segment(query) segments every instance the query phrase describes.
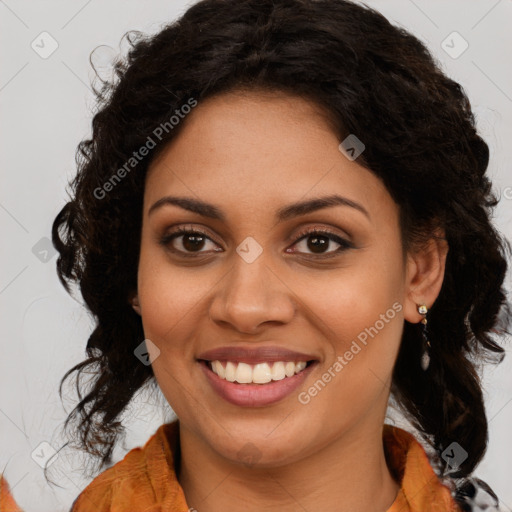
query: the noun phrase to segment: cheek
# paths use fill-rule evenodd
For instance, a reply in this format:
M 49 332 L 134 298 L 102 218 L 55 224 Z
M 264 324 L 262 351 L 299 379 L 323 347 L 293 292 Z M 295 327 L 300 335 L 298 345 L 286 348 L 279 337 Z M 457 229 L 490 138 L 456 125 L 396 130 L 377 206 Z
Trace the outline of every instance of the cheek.
M 146 249 L 142 246 L 138 272 L 138 293 L 142 314 L 142 321 L 146 338 L 150 339 L 158 346 L 162 353 L 178 352 L 184 355 L 184 347 L 193 345 L 187 342 L 193 325 L 197 322 L 199 306 L 207 288 L 214 284 L 206 273 L 198 273 L 191 269 L 181 269 L 171 264 L 163 251 L 156 249 Z
M 138 283 L 138 293 L 142 311 L 142 320 L 145 337 L 153 342 L 158 348 L 159 354 L 152 362 L 153 373 L 164 396 L 175 412 L 183 418 L 187 417 L 188 412 L 187 399 L 197 393 L 192 390 L 193 379 L 190 373 L 190 362 L 194 357 L 194 333 L 198 326 L 198 318 L 208 318 L 207 314 L 198 310 L 205 293 L 205 288 L 209 285 L 208 280 L 202 282 L 196 277 L 192 278 L 190 271 L 174 268 L 155 251 L 150 254 L 141 250 Z
M 389 255 L 373 250 L 356 254 L 351 262 L 343 268 L 317 279 L 313 279 L 305 283 L 304 293 L 311 310 L 315 312 L 319 322 L 324 324 L 328 338 L 341 349 L 349 342 L 377 322 L 379 330 L 383 330 L 382 320 L 388 325 L 387 320 L 394 319 L 403 299 L 403 285 L 401 260 L 399 255 Z M 385 318 L 381 319 L 382 314 Z
M 397 243 L 397 250 L 370 250 L 358 253 L 352 262 L 327 278 L 311 280 L 304 289 L 308 309 L 315 313 L 315 321 L 319 331 L 328 341 L 329 348 L 325 365 L 328 370 L 338 361 L 338 365 L 330 371 L 336 375 L 334 386 L 330 386 L 333 399 L 344 402 L 357 396 L 361 400 L 371 400 L 372 395 L 379 393 L 384 384 L 388 384 L 399 347 L 403 328 L 403 296 L 404 286 L 401 254 Z
M 317 314 L 319 321 L 319 328 L 329 343 L 329 350 L 326 355 L 326 367 L 331 367 L 337 360 L 341 365 L 336 373 L 343 376 L 337 382 L 344 387 L 344 392 L 359 390 L 366 386 L 365 381 L 370 377 L 385 382 L 389 379 L 397 353 L 403 328 L 403 307 L 396 290 L 386 289 L 375 290 L 376 285 L 366 293 L 360 293 L 366 288 L 357 286 L 356 280 L 351 278 L 351 286 L 342 291 L 316 298 L 318 302 L 310 306 Z
M 298 401 L 304 407 L 303 412 L 307 417 L 315 417 L 324 430 L 329 431 L 334 437 L 341 427 L 348 429 L 363 418 L 379 416 L 385 412 L 394 364 L 399 348 L 403 326 L 402 303 L 396 298 L 396 291 L 392 287 L 382 286 L 376 291 L 377 283 L 370 287 L 359 282 L 356 275 L 347 280 L 351 286 L 330 294 L 314 297 L 318 302 L 309 306 L 316 311 L 322 333 L 327 339 L 325 354 L 326 358 L 314 378 L 299 392 Z

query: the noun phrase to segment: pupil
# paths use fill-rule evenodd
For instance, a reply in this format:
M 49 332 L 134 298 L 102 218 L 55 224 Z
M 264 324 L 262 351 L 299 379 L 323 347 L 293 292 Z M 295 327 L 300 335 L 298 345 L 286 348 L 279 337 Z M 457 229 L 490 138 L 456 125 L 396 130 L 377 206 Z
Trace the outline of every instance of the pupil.
M 183 237 L 183 244 L 186 249 L 189 250 L 193 251 L 197 249 L 201 249 L 204 244 L 204 236 L 200 235 L 197 235 L 191 234 Z
M 312 252 L 316 252 L 323 253 L 322 248 L 326 248 L 328 245 L 329 241 L 327 237 L 326 236 L 318 235 L 313 235 L 308 238 L 308 249 L 312 251 Z

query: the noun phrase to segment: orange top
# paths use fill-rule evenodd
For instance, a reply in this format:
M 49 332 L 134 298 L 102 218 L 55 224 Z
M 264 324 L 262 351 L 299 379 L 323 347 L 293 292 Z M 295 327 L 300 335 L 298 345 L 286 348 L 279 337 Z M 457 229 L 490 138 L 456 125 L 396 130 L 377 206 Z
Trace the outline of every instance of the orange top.
M 174 459 L 179 460 L 179 423 L 175 421 L 160 426 L 142 448 L 138 447 L 129 451 L 122 460 L 102 472 L 85 488 L 74 502 L 70 512 L 131 512 L 141 510 L 148 512 L 189 512 L 184 493 L 176 477 Z M 401 429 L 384 424 L 383 439 L 388 464 L 393 475 L 400 484 L 401 488 L 394 503 L 386 512 L 461 512 L 452 497 L 449 489 L 439 481 L 421 444 L 409 433 Z M 0 512 L 24 512 L 17 505 L 10 493 L 6 480 L 0 474 Z

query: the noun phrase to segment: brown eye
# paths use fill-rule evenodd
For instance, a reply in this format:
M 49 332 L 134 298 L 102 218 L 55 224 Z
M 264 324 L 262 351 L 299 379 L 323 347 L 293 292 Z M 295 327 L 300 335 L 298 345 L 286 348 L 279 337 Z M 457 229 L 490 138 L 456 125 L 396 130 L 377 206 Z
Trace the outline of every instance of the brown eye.
M 324 255 L 332 256 L 354 246 L 351 243 L 335 234 L 328 231 L 313 230 L 302 234 L 304 235 L 293 245 L 301 249 L 292 251 L 293 252 L 323 256 Z M 337 244 L 338 247 L 334 247 L 334 250 L 329 250 L 333 243 Z
M 214 245 L 212 246 L 217 246 L 217 244 L 201 231 L 181 228 L 171 233 L 165 235 L 160 241 L 162 245 L 174 252 L 186 256 L 194 256 L 194 253 L 198 254 L 207 253 L 208 251 L 203 250 L 209 241 Z M 211 248 L 216 252 L 220 249 Z
M 194 252 L 199 250 L 203 248 L 205 244 L 205 236 L 201 235 L 190 233 L 192 234 L 183 235 L 181 236 L 182 240 L 182 244 L 184 248 L 188 251 Z
M 307 242 L 307 248 L 314 253 L 319 253 L 317 252 L 323 253 L 329 246 L 331 241 L 327 236 L 321 235 L 311 235 L 306 238 Z

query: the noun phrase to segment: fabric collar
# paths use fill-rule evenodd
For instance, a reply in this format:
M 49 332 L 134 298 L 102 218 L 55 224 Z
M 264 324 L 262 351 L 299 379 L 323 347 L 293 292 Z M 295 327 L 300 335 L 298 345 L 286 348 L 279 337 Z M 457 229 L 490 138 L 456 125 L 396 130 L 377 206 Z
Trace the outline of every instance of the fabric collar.
M 144 510 L 148 512 L 190 512 L 183 490 L 177 478 L 175 463 L 179 463 L 180 458 L 179 439 L 179 425 L 178 420 L 161 425 L 143 446 L 130 450 L 123 459 L 97 476 L 82 492 L 74 502 L 70 512 L 132 512 L 136 510 Z M 427 455 L 421 444 L 409 432 L 390 425 L 383 425 L 383 440 L 387 463 L 394 478 L 400 485 L 400 490 L 394 502 L 387 512 L 461 512 L 453 498 L 449 488 L 440 481 L 431 466 Z M 0 505 L 9 506 L 0 509 L 12 512 L 23 512 L 15 503 L 10 495 L 6 480 L 1 480 L 0 485 Z

